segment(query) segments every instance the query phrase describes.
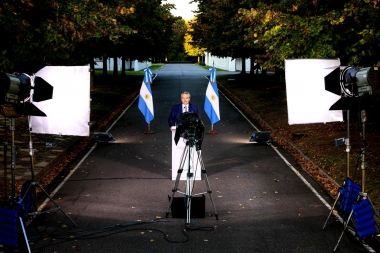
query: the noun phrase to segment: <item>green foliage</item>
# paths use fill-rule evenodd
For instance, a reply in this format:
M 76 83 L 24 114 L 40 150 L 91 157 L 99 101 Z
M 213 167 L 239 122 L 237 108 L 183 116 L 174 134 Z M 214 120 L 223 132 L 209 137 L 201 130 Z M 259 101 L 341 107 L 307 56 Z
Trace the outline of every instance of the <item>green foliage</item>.
M 184 39 L 185 39 L 184 45 L 185 51 L 189 56 L 203 56 L 206 49 L 207 48 L 201 48 L 196 45 L 196 43 L 194 43 L 191 33 L 193 31 L 189 23 L 186 23 L 187 27 L 187 31 Z
M 217 56 L 224 57 L 229 56 L 247 58 L 251 53 L 250 48 L 245 46 L 244 40 L 245 26 L 246 24 L 238 21 L 238 9 L 242 7 L 250 7 L 242 1 L 237 1 L 225 0 L 217 1 L 195 0 L 198 4 L 198 13 L 196 16 L 196 20 L 190 23 L 191 27 L 190 35 L 192 36 L 194 44 L 201 48 L 207 48 L 207 51 Z
M 185 49 L 184 47 L 185 37 L 187 30 L 187 26 L 185 20 L 179 17 L 178 17 L 172 26 L 172 32 L 173 32 L 169 46 L 169 51 L 168 60 L 171 61 L 184 61 L 186 57 Z
M 342 65 L 378 65 L 380 61 L 380 21 L 379 0 L 338 0 L 332 1 L 312 0 L 284 0 L 274 1 L 242 0 L 238 1 L 230 0 L 213 1 L 207 0 L 195 0 L 198 4 L 199 8 L 196 20 L 191 23 L 193 40 L 196 45 L 207 48 L 207 51 L 217 56 L 248 57 L 263 60 L 264 68 L 273 67 L 284 68 L 284 59 L 299 58 L 340 58 Z
M 167 4 L 161 5 L 161 0 L 141 0 L 136 2 L 135 7 L 135 12 L 132 14 L 124 17 L 123 23 L 127 24 L 133 28 L 135 32 L 132 34 L 122 39 L 123 44 L 117 46 L 113 51 L 113 55 L 123 56 L 126 59 L 143 61 L 154 58 L 157 61 L 164 61 L 169 49 L 170 40 L 173 33 L 172 26 L 175 21 L 175 19 L 169 11 L 173 8 L 173 4 Z
M 32 62 L 40 62 L 54 64 L 79 62 L 81 59 L 81 55 L 74 54 L 79 44 L 87 42 L 95 38 L 100 38 L 105 37 L 109 40 L 115 42 L 122 36 L 130 33 L 131 29 L 127 26 L 120 25 L 117 20 L 123 15 L 127 15 L 127 12 L 123 13 L 114 6 L 105 5 L 95 0 L 91 0 L 52 1 L 48 2 L 40 0 L 15 2 L 16 1 L 8 0 L 0 2 L 0 32 L 3 38 L 8 38 L 1 43 L 0 68 L 3 72 L 15 68 L 22 68 L 23 64 L 29 64 Z
M 161 0 L 104 1 L 100 0 L 54 0 L 50 1 L 38 0 L 31 1 L 27 0 L 16 1 L 12 0 L 5 0 L 0 2 L 0 32 L 2 36 L 0 43 L 0 71 L 23 71 L 27 69 L 33 72 L 48 64 L 61 65 L 87 64 L 95 57 L 103 57 L 107 55 L 115 55 L 123 53 L 122 47 L 131 49 L 129 58 L 144 60 L 155 56 L 154 52 L 158 52 L 157 47 L 165 49 L 164 45 L 168 44 L 168 34 L 164 31 L 171 27 L 170 12 L 171 5 L 161 5 Z M 133 39 L 127 39 L 133 35 Z M 137 57 L 135 52 L 139 52 Z
M 265 52 L 258 57 L 265 59 L 264 67 L 278 66 L 283 68 L 285 59 L 296 58 L 340 58 L 343 65 L 370 65 L 379 63 L 380 23 L 378 1 L 361 1 L 357 0 L 343 1 L 327 1 L 284 0 L 274 3 L 259 3 L 253 8 L 249 9 L 243 8 L 239 10 L 241 21 L 252 23 L 244 36 L 247 44 L 260 46 Z
M 48 64 L 61 65 L 87 64 L 95 57 L 106 57 L 121 56 L 126 59 L 164 61 L 167 55 L 172 60 L 183 60 L 187 55 L 202 56 L 205 49 L 214 55 L 224 57 L 261 59 L 265 68 L 277 66 L 283 68 L 285 59 L 298 58 L 340 58 L 342 65 L 359 65 L 364 66 L 380 64 L 380 21 L 379 0 L 336 0 L 332 1 L 312 0 L 286 0 L 270 1 L 248 0 L 194 0 L 198 5 L 197 17 L 190 22 L 189 29 L 183 19 L 169 14 L 174 4 L 162 4 L 162 0 L 136 0 L 126 1 L 112 0 L 105 2 L 101 0 L 32 0 L 2 0 L 0 4 L 0 70 L 5 72 L 18 71 L 33 72 Z

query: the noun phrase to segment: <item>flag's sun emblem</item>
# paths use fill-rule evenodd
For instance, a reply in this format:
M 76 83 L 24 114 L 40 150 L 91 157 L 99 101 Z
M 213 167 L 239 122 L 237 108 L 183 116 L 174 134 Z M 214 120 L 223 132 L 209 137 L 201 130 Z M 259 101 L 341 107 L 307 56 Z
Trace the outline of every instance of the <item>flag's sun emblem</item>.
M 149 94 L 146 94 L 145 97 L 146 101 L 147 100 L 150 98 Z
M 214 95 L 212 95 L 211 98 L 212 100 L 216 100 L 216 96 Z

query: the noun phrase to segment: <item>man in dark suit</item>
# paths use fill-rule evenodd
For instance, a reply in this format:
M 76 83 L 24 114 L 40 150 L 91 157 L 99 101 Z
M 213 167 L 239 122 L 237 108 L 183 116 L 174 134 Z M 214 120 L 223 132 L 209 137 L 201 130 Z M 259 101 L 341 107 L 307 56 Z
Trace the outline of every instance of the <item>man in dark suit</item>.
M 185 91 L 181 93 L 181 104 L 177 104 L 172 107 L 172 110 L 168 118 L 168 122 L 171 131 L 173 126 L 176 126 L 176 122 L 182 113 L 186 112 L 199 114 L 198 107 L 195 105 L 190 103 L 191 96 L 189 92 Z

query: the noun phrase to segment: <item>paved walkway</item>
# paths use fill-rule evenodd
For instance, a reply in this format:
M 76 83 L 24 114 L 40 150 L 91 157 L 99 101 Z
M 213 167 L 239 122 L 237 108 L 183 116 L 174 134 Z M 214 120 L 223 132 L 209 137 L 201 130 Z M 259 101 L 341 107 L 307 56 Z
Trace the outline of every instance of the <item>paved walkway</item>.
M 305 252 L 311 253 L 332 252 L 343 225 L 333 219 L 325 232 L 321 230 L 329 210 L 324 203 L 332 203 L 332 199 L 315 182 L 302 172 L 289 154 L 282 150 L 280 146 L 252 143 L 248 141 L 254 128 L 224 97 L 220 97 L 221 120 L 213 128 L 218 131 L 218 135 L 205 135 L 202 147 L 202 154 L 219 218 L 215 218 L 209 198 L 206 193 L 206 217 L 192 219 L 190 229 L 184 229 L 184 219 L 164 218 L 168 207 L 168 198 L 174 183 L 171 179 L 171 138 L 167 118 L 172 105 L 179 102 L 179 94 L 186 89 L 192 94 L 192 101 L 201 108 L 201 117 L 208 131 L 211 127 L 202 107 L 207 83 L 206 76 L 208 72 L 190 64 L 169 64 L 157 72 L 158 76 L 152 86 L 156 118 L 151 123 L 151 128 L 156 134 L 146 135 L 147 126 L 135 101 L 110 130 L 117 142 L 111 143 L 100 143 L 73 161 L 66 170 L 69 175 L 53 197 L 80 227 L 76 228 L 59 212 L 51 212 L 42 216 L 36 225 L 42 232 L 42 237 L 31 226 L 27 233 L 32 243 L 32 251 L 45 252 L 69 252 L 78 250 L 92 252 L 256 252 L 274 253 Z M 347 234 L 338 249 L 344 253 L 369 252 L 359 243 Z M 71 141 L 65 140 L 53 147 L 48 147 L 41 139 L 35 155 L 43 149 L 50 152 L 52 160 L 60 154 Z M 199 181 L 194 188 L 195 192 L 205 191 L 204 181 Z M 45 202 L 44 210 L 54 207 L 50 201 Z M 59 182 L 48 188 L 52 193 Z M 184 181 L 180 182 L 179 189 L 184 189 Z M 46 199 L 41 195 L 40 203 Z
M 36 177 L 38 178 L 55 165 L 58 161 L 64 157 L 66 149 L 77 139 L 77 137 L 36 134 L 31 133 L 34 153 L 33 160 L 34 158 L 34 168 Z M 31 160 L 29 144 L 30 140 L 28 129 L 27 119 L 26 115 L 21 117 L 13 119 L 15 128 L 14 135 L 14 144 L 16 148 L 15 161 L 15 179 L 22 182 L 31 179 Z M 7 171 L 8 181 L 11 181 L 11 168 L 12 160 L 11 153 L 12 140 L 10 128 L 10 118 L 5 119 L 1 114 L 0 119 L 1 146 L 0 144 L 0 161 L 3 165 L 6 163 L 8 169 Z M 5 176 L 3 168 L 0 172 L 1 179 Z M 4 162 L 4 149 L 6 147 L 6 158 Z M 6 129 L 7 133 L 7 138 L 4 134 Z

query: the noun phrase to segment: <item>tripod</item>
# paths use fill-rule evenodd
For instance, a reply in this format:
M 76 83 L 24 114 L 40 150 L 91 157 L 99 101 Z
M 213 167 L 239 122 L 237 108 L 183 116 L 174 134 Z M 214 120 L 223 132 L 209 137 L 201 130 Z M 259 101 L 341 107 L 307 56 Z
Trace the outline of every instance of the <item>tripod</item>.
M 181 156 L 180 164 L 177 173 L 176 181 L 172 189 L 172 195 L 166 215 L 167 218 L 170 212 L 174 197 L 175 193 L 178 192 L 185 196 L 186 218 L 186 226 L 190 226 L 191 206 L 191 201 L 192 197 L 206 193 L 208 193 L 210 197 L 216 219 L 218 220 L 218 215 L 214 203 L 212 196 L 212 192 L 209 183 L 206 170 L 200 153 L 200 149 L 196 148 L 196 157 L 194 157 L 195 136 L 189 136 L 189 138 L 186 142 L 186 145 Z M 203 177 L 205 181 L 207 192 L 193 194 L 194 182 L 194 173 L 197 169 L 197 161 L 200 164 Z M 185 164 L 187 158 L 188 164 L 188 169 L 186 177 L 186 185 L 185 192 L 179 192 L 178 186 Z M 194 163 L 194 158 L 196 160 Z
M 32 138 L 31 133 L 31 127 L 29 123 L 30 121 L 30 116 L 28 116 L 29 141 L 29 147 L 31 176 L 32 179 L 30 180 L 29 184 L 22 197 L 23 200 L 28 197 L 28 194 L 31 194 L 33 203 L 32 202 L 32 206 L 33 210 L 38 210 L 36 211 L 27 213 L 27 215 L 33 217 L 33 218 L 40 214 L 47 213 L 54 210 L 60 210 L 70 221 L 75 227 L 79 227 L 78 226 L 63 210 L 54 200 L 47 192 L 38 181 L 37 182 L 35 178 L 34 165 L 34 154 Z M 37 187 L 47 196 L 47 198 L 57 207 L 52 209 L 44 211 L 39 210 L 43 208 L 37 209 L 36 187 Z
M 366 147 L 365 134 L 366 113 L 364 109 L 361 111 L 362 131 L 361 135 L 363 144 L 360 155 L 362 176 L 361 181 L 361 186 L 348 178 L 349 173 L 348 160 L 347 156 L 347 177 L 339 191 L 338 195 L 332 207 L 323 227 L 324 230 L 336 204 L 340 201 L 338 209 L 342 215 L 344 227 L 336 244 L 333 251 L 336 251 L 345 232 L 351 221 L 355 229 L 355 235 L 360 239 L 378 234 L 377 230 L 379 227 L 373 216 L 377 212 L 365 191 L 365 151 Z M 346 143 L 348 148 L 349 148 L 349 144 Z
M 4 149 L 4 162 L 3 160 L 4 166 L 4 186 L 4 200 L 6 203 L 7 197 L 7 151 L 8 147 L 7 132 L 7 119 L 4 115 Z

